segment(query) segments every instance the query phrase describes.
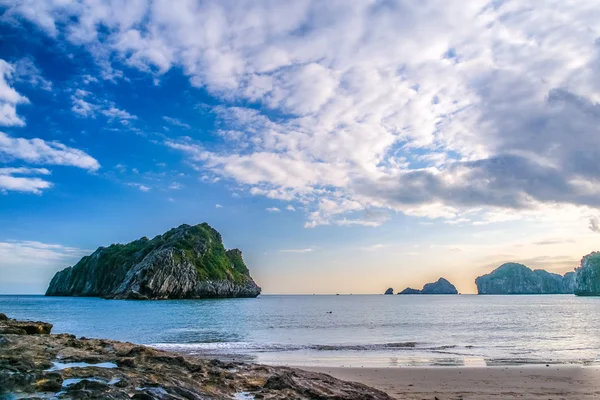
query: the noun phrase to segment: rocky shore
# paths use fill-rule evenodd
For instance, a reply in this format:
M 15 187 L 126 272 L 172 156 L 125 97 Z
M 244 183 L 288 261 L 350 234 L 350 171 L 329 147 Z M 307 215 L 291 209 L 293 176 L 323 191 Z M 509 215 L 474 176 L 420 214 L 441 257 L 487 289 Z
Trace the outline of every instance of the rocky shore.
M 50 334 L 53 325 L 43 322 L 15 321 L 0 313 L 0 399 L 137 399 L 146 400 L 161 399 L 168 400 L 191 399 L 195 400 L 216 399 L 231 399 L 244 400 L 257 399 L 274 400 L 287 399 L 386 400 L 391 399 L 387 394 L 359 383 L 345 382 L 324 374 L 283 367 L 275 367 L 253 364 L 226 362 L 188 357 L 134 344 L 109 340 L 80 338 L 67 334 Z

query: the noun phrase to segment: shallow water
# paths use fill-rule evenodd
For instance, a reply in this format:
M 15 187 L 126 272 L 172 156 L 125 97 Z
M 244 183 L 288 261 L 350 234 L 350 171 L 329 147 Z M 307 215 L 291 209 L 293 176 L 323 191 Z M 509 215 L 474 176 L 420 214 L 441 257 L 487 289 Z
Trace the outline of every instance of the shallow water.
M 84 362 L 63 363 L 57 362 L 53 362 L 53 367 L 45 371 L 48 371 L 46 372 L 57 371 L 72 368 L 83 368 L 90 367 L 103 368 L 107 368 L 111 369 L 113 368 L 117 368 L 117 364 L 108 362 L 92 364 Z
M 337 296 L 275 296 L 263 295 L 256 299 L 151 301 L 110 301 L 94 298 L 46 298 L 42 296 L 0 296 L 0 311 L 14 318 L 44 320 L 54 324 L 53 333 L 67 332 L 82 336 L 122 340 L 195 354 L 236 358 L 274 364 L 337 366 L 478 365 L 546 363 L 600 364 L 600 298 L 584 298 L 567 295 L 525 296 L 394 296 L 372 295 Z

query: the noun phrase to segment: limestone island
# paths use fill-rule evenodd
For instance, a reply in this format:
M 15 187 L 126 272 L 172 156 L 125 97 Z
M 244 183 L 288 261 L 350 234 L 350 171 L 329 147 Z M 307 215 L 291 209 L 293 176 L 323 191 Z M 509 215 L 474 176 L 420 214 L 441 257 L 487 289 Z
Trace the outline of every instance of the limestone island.
M 488 294 L 570 294 L 574 294 L 575 273 L 571 272 L 562 275 L 551 273 L 541 269 L 533 270 L 522 264 L 509 262 L 502 265 L 490 273 L 479 277 L 475 280 L 479 294 L 483 295 Z
M 221 235 L 206 223 L 193 226 L 184 224 L 152 239 L 145 237 L 127 244 L 114 244 L 108 247 L 100 247 L 90 255 L 82 258 L 77 264 L 56 273 L 49 285 L 45 296 L 78 296 L 101 297 L 113 299 L 191 299 L 208 298 L 257 297 L 262 290 L 253 280 L 243 260 L 241 251 L 237 249 L 226 250 L 223 245 Z
M 580 267 L 575 270 L 574 294 L 580 296 L 600 296 L 600 252 L 593 252 L 583 257 L 581 261 Z
M 263 399 L 275 400 L 294 399 L 377 400 L 393 400 L 387 394 L 359 383 L 341 381 L 328 375 L 289 368 L 246 363 L 211 360 L 167 352 L 135 344 L 103 339 L 78 338 L 70 334 L 51 334 L 52 324 L 42 322 L 16 321 L 0 313 L 0 399 L 89 399 L 198 400 Z
M 435 294 L 454 295 L 458 294 L 456 287 L 444 278 L 440 278 L 439 280 L 433 283 L 429 283 L 425 284 L 421 290 L 415 289 L 409 287 L 398 293 L 400 295 L 404 295 L 423 294 L 421 295 Z
M 394 293 L 394 292 L 393 288 L 388 288 L 385 292 L 384 294 L 387 295 L 393 295 Z

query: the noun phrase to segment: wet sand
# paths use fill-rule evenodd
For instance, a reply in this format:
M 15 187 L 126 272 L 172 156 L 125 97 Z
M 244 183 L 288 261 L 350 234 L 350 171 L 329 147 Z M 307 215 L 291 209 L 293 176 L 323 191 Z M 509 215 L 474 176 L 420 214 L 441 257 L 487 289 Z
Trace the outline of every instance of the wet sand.
M 416 367 L 396 368 L 339 368 L 317 367 L 299 367 L 309 371 L 326 373 L 342 380 L 359 382 L 384 391 L 394 398 L 399 399 L 479 400 L 486 399 L 542 399 L 546 400 L 571 399 L 585 400 L 600 399 L 600 367 L 562 366 L 552 365 L 548 366 L 470 367 L 440 367 L 420 368 Z

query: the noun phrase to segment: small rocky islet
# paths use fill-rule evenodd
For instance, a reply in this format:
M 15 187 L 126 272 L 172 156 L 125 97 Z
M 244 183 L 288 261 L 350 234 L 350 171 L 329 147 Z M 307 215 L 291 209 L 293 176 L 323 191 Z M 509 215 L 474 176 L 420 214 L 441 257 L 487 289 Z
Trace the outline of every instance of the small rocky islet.
M 397 294 L 402 295 L 417 295 L 415 294 L 430 295 L 436 294 L 453 295 L 458 294 L 458 291 L 454 285 L 444 278 L 440 278 L 435 282 L 425 284 L 421 290 L 408 287 L 402 291 Z
M 126 244 L 114 244 L 108 247 L 100 247 L 90 255 L 82 258 L 77 264 L 56 273 L 50 283 L 46 293 L 47 296 L 78 296 L 101 297 L 109 299 L 184 299 L 246 297 L 257 297 L 262 290 L 252 279 L 239 249 L 225 250 L 220 233 L 206 223 L 193 226 L 184 224 L 152 239 L 144 237 Z
M 397 293 L 398 295 L 415 294 L 431 295 L 434 294 L 458 294 L 456 287 L 444 278 L 440 278 L 437 282 L 429 283 L 425 284 L 421 290 L 411 288 L 407 288 L 402 291 Z M 385 291 L 384 295 L 390 295 L 394 294 L 393 289 L 394 288 L 390 288 Z
M 291 368 L 194 358 L 134 344 L 102 339 L 77 338 L 69 334 L 50 334 L 53 325 L 43 322 L 17 321 L 0 314 L 0 399 L 86 399 L 193 400 L 258 399 L 273 400 L 296 399 L 379 400 L 392 400 L 386 393 L 358 383 L 345 382 L 324 374 L 309 372 Z

